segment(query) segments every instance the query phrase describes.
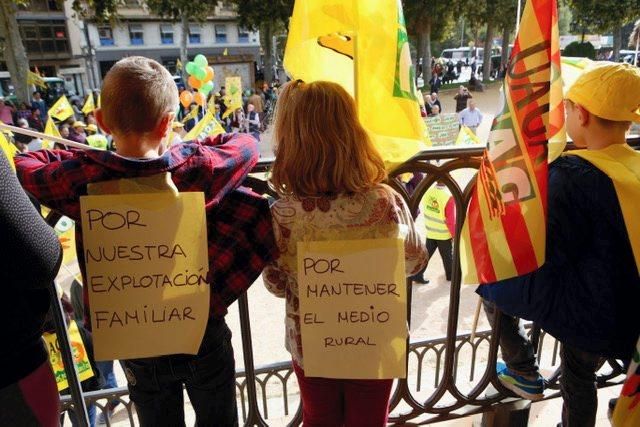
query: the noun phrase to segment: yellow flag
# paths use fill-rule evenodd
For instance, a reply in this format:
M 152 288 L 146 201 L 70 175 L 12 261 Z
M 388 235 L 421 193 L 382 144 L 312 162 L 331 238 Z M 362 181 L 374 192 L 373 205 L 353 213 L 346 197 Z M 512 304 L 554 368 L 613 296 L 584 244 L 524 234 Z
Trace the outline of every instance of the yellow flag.
M 356 98 L 360 120 L 371 135 L 375 144 L 389 166 L 401 163 L 427 147 L 424 122 L 421 118 L 415 85 L 415 71 L 412 65 L 406 28 L 400 0 L 298 0 L 295 4 L 290 26 L 284 61 L 285 68 L 293 78 L 309 82 L 320 80 L 329 80 L 340 84 Z
M 182 119 L 182 123 L 186 123 L 188 121 L 193 119 L 197 119 L 199 108 L 197 107 L 193 107 L 190 112 Z
M 28 72 L 27 80 L 27 84 L 36 86 L 40 87 L 47 90 L 47 86 L 43 78 L 38 74 L 31 71 Z
M 177 59 L 176 62 L 176 68 L 179 72 L 180 71 L 183 69 L 183 65 L 180 59 Z
M 234 76 L 230 77 L 226 77 L 225 82 L 226 94 L 224 101 L 227 109 L 223 115 L 223 118 L 225 118 L 232 114 L 236 109 L 241 108 L 243 104 L 242 99 L 242 80 L 240 76 Z
M 86 115 L 93 112 L 96 108 L 94 102 L 94 98 L 92 93 L 89 93 L 89 94 L 82 108 L 82 112 Z
M 45 126 L 44 134 L 56 137 L 61 138 L 59 131 L 53 120 L 49 117 Z M 54 142 L 49 140 L 42 140 L 42 149 L 52 149 Z
M 74 112 L 68 100 L 64 94 L 52 105 L 48 112 L 49 116 L 61 121 L 63 121 L 72 116 Z
M 185 141 L 199 140 L 205 138 L 209 136 L 215 136 L 219 134 L 225 133 L 225 130 L 215 118 L 211 111 L 207 111 L 203 119 L 198 122 L 195 126 L 183 139 Z
M 16 147 L 6 139 L 5 135 L 0 131 L 0 147 L 1 151 L 5 154 L 12 168 L 15 170 L 15 166 L 13 158 L 18 151 Z
M 223 52 L 223 56 L 227 56 L 228 54 L 228 50 L 226 47 L 225 50 Z
M 455 145 L 467 145 L 480 144 L 481 142 L 477 135 L 472 132 L 468 127 L 463 125 L 460 129 L 458 136 L 455 142 Z

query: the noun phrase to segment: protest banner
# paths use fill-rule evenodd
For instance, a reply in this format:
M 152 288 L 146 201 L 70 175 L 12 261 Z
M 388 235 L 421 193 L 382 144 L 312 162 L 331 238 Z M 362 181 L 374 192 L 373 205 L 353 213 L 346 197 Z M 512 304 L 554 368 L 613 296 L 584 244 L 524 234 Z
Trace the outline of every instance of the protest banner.
M 204 116 L 194 127 L 190 132 L 185 135 L 184 141 L 201 140 L 209 136 L 215 136 L 219 134 L 226 133 L 224 129 L 216 119 L 209 109 Z
M 457 146 L 482 144 L 482 143 L 475 133 L 468 127 L 463 125 L 461 127 L 455 142 L 456 147 Z
M 431 141 L 433 147 L 442 146 L 454 146 L 458 135 L 460 126 L 457 114 L 453 113 L 449 114 L 440 114 L 433 117 L 427 117 L 425 120 Z
M 300 319 L 305 375 L 312 377 L 367 379 L 406 378 L 407 299 L 403 240 L 396 238 L 354 240 L 298 242 L 298 275 L 300 310 Z
M 207 233 L 203 192 L 177 193 L 166 191 L 153 194 L 120 194 L 81 197 L 81 213 L 86 271 L 86 284 L 89 292 L 90 312 L 96 360 L 130 359 L 171 354 L 197 354 L 208 321 L 210 288 L 207 282 L 208 268 Z
M 73 358 L 77 371 L 79 380 L 83 381 L 92 377 L 94 374 L 89 361 L 87 352 L 83 342 L 76 322 L 72 320 L 69 325 L 69 334 L 70 342 Z M 57 336 L 55 333 L 44 333 L 43 335 L 49 355 L 49 360 L 56 380 L 58 391 L 64 390 L 68 388 L 68 382 L 64 368 L 62 356 Z

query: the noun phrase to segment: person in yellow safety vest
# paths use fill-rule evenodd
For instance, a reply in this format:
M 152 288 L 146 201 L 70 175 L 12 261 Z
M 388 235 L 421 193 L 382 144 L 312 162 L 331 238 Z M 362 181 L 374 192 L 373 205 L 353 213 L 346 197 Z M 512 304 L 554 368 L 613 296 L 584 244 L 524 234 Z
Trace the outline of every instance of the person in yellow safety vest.
M 436 185 L 429 188 L 423 197 L 422 206 L 426 230 L 426 245 L 430 258 L 437 248 L 441 256 L 445 272 L 446 281 L 451 281 L 452 263 L 452 239 L 455 233 L 455 203 L 451 194 L 446 186 L 442 181 L 438 181 Z M 422 271 L 411 277 L 414 282 L 423 284 L 430 283 L 423 275 L 426 267 Z
M 98 133 L 98 127 L 94 124 L 90 124 L 86 126 L 87 137 L 86 141 L 89 146 L 106 150 L 109 144 L 107 138 L 102 134 Z

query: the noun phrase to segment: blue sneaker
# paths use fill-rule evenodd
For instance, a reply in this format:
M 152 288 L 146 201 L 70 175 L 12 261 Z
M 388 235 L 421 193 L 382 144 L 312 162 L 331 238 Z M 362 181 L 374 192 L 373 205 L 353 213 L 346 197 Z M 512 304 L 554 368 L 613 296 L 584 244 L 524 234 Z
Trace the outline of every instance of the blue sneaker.
M 544 380 L 542 376 L 538 374 L 537 378 L 533 380 L 528 379 L 509 370 L 504 362 L 498 362 L 496 366 L 497 374 L 499 381 L 508 389 L 520 397 L 534 401 L 542 399 L 544 396 Z

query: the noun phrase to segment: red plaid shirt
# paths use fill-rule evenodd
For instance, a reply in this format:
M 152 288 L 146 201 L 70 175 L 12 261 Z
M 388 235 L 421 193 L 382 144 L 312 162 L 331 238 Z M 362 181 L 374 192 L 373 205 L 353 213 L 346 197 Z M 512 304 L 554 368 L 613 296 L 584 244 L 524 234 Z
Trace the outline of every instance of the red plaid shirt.
M 257 162 L 259 156 L 255 140 L 248 135 L 236 134 L 208 138 L 203 141 L 175 145 L 159 158 L 138 160 L 125 158 L 108 151 L 84 150 L 44 150 L 23 154 L 15 158 L 17 174 L 25 190 L 43 204 L 76 221 L 76 247 L 81 271 L 85 279 L 84 257 L 79 198 L 87 193 L 87 184 L 115 179 L 146 176 L 170 171 L 174 183 L 180 192 L 204 191 L 207 216 L 209 267 L 208 281 L 211 285 L 210 317 L 223 317 L 227 312 L 227 307 L 249 288 L 267 264 L 277 257 L 270 212 L 267 200 L 240 185 Z M 85 317 L 89 320 L 88 290 L 84 286 Z

